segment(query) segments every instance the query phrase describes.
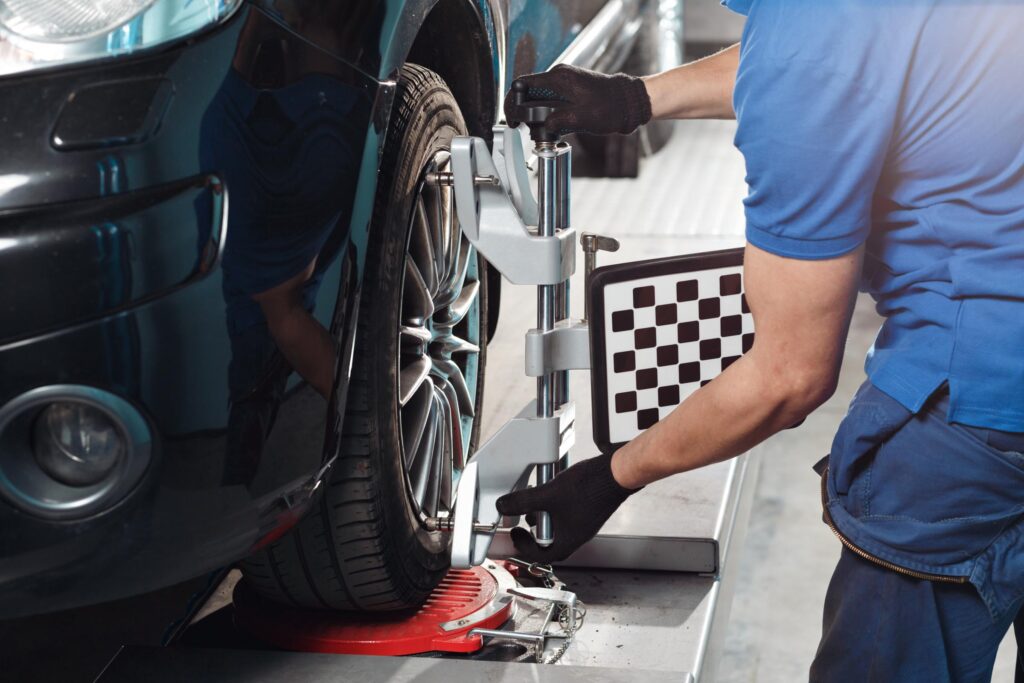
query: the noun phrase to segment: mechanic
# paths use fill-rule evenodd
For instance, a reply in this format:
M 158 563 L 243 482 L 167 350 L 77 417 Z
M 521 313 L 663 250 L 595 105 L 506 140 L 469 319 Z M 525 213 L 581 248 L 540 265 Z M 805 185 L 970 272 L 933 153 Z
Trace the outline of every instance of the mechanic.
M 623 74 L 608 76 L 563 66 L 527 77 L 531 97 L 565 101 L 546 123 L 553 132 L 626 133 L 653 119 L 734 117 L 739 121 L 735 140 L 747 166 L 745 278 L 757 332 L 754 348 L 667 417 L 618 451 L 581 461 L 545 485 L 509 494 L 497 502 L 506 516 L 546 510 L 552 517 L 554 542 L 543 549 L 524 528 L 515 530 L 514 543 L 523 558 L 545 562 L 563 559 L 593 536 L 626 498 L 652 481 L 734 457 L 808 415 L 834 393 L 858 285 L 873 296 L 885 321 L 866 361 L 867 380 L 855 395 L 827 458 L 819 463 L 826 520 L 845 545 L 826 597 L 822 638 L 810 674 L 814 681 L 976 681 L 990 678 L 998 645 L 1024 602 L 1024 99 L 1019 93 L 1024 59 L 1024 3 L 969 0 L 835 0 L 831 2 L 728 0 L 724 4 L 748 16 L 741 43 L 710 58 L 642 79 Z M 506 118 L 516 121 L 515 107 L 506 99 Z

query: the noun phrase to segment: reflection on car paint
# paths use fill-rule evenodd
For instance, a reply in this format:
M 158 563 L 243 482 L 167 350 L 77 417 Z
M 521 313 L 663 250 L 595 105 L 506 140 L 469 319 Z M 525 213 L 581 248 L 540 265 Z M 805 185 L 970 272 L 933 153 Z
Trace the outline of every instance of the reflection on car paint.
M 228 369 L 230 402 L 224 484 L 250 484 L 258 470 L 265 443 L 274 429 L 292 369 L 309 385 L 296 387 L 295 392 L 308 394 L 310 386 L 326 401 L 333 388 L 337 342 L 312 314 L 325 271 L 336 261 L 345 244 L 360 152 L 360 131 L 347 122 L 366 120 L 368 105 L 362 92 L 338 79 L 336 61 L 292 36 L 282 38 L 279 29 L 258 12 L 248 16 L 230 70 L 203 118 L 200 136 L 201 166 L 221 169 L 230 195 L 230 228 L 223 255 L 223 291 L 232 358 Z M 306 396 L 301 399 L 306 413 L 324 413 L 325 405 Z M 319 451 L 323 436 L 295 446 Z

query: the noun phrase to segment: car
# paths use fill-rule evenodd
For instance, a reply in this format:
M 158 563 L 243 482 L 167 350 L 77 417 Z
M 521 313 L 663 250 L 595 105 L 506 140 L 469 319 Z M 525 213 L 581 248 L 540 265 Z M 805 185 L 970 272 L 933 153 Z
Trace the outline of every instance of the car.
M 0 615 L 6 619 L 140 594 L 240 562 L 246 582 L 264 597 L 300 607 L 339 610 L 397 610 L 420 604 L 448 571 L 448 537 L 427 524 L 450 513 L 456 479 L 478 444 L 488 340 L 495 332 L 501 280 L 460 233 L 450 188 L 437 180 L 448 168 L 451 139 L 469 133 L 490 140 L 503 93 L 516 75 L 547 68 L 561 58 L 585 67 L 617 68 L 638 49 L 657 3 L 633 1 L 465 0 L 109 0 L 67 5 L 30 0 L 0 1 L 0 525 Z

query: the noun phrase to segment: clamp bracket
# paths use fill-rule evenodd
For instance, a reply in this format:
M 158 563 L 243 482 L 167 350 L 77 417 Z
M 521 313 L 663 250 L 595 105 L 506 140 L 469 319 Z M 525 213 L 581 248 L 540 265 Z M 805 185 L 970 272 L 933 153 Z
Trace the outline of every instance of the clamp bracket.
M 501 516 L 496 509 L 496 500 L 509 492 L 523 488 L 537 465 L 554 464 L 567 454 L 574 444 L 575 405 L 571 402 L 564 404 L 550 417 L 538 417 L 536 401 L 532 401 L 480 448 L 461 474 L 458 485 L 452 533 L 452 567 L 467 568 L 481 564 L 485 559 Z M 559 444 L 555 450 L 552 444 Z
M 540 236 L 530 230 L 524 221 L 537 215 L 537 204 L 531 193 L 518 131 L 501 126 L 495 126 L 495 139 L 502 139 L 501 151 L 494 157 L 482 138 L 461 136 L 452 140 L 451 161 L 457 213 L 464 234 L 485 258 L 513 284 L 534 285 L 555 285 L 567 280 L 575 270 L 576 231 L 572 228 L 563 229 L 551 236 Z M 477 178 L 498 178 L 500 183 L 478 183 Z
M 522 221 L 527 225 L 536 225 L 539 221 L 539 211 L 537 202 L 532 192 L 527 159 L 527 151 L 529 143 L 528 130 L 525 126 L 515 128 L 496 124 L 492 129 L 493 137 L 493 157 L 500 180 L 507 188 L 511 199 Z
M 532 329 L 527 332 L 525 340 L 525 375 L 532 377 L 540 377 L 557 371 L 589 369 L 591 364 L 590 350 L 589 326 L 586 321 L 570 320 L 557 321 L 553 330 Z
M 452 567 L 461 568 L 483 563 L 502 518 L 496 508 L 497 498 L 526 486 L 534 470 L 540 486 L 556 475 L 574 443 L 575 406 L 569 399 L 568 370 L 591 368 L 588 323 L 569 318 L 569 280 L 575 270 L 576 231 L 569 224 L 571 146 L 547 138 L 542 123 L 551 107 L 531 102 L 526 107 L 537 158 L 537 196 L 533 194 L 526 159 L 527 127 L 494 126 L 494 152 L 480 137 L 455 137 L 451 149 L 451 172 L 434 176 L 433 181 L 453 185 L 457 212 L 463 233 L 489 263 L 513 284 L 538 286 L 537 329 L 528 331 L 525 341 L 525 375 L 539 379 L 537 397 L 481 447 L 460 474 L 452 516 L 428 520 L 428 527 L 452 532 Z M 535 524 L 538 543 L 551 543 L 552 531 L 548 514 L 540 511 Z M 587 241 L 590 265 L 599 246 L 592 235 Z

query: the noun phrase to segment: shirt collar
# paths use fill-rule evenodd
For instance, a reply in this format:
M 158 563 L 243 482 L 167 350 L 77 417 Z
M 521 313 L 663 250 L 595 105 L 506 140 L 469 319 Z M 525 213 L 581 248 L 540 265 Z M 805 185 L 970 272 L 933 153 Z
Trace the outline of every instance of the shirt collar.
M 746 16 L 749 12 L 754 0 L 721 0 L 721 4 L 732 11 L 742 15 Z

